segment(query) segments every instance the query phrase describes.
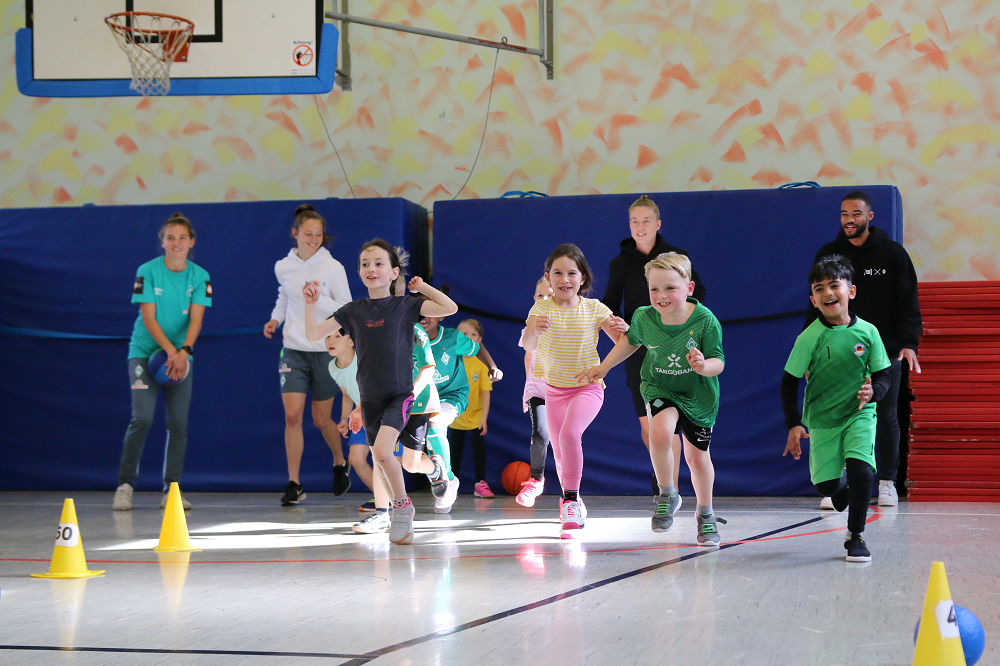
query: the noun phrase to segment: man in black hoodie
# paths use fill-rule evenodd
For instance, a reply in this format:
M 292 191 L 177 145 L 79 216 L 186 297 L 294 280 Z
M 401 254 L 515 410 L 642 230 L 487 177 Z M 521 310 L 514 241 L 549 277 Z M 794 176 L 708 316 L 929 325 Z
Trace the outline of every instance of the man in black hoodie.
M 817 263 L 821 257 L 837 254 L 845 256 L 854 268 L 857 295 L 852 304 L 852 312 L 877 328 L 891 362 L 888 370 L 891 382 L 888 392 L 877 404 L 877 422 L 876 445 L 878 450 L 879 506 L 895 506 L 899 503 L 895 485 L 899 456 L 900 433 L 897 416 L 897 408 L 902 360 L 906 359 L 910 371 L 921 373 L 916 351 L 922 327 L 915 270 L 908 254 L 902 245 L 890 239 L 887 233 L 869 224 L 875 215 L 871 207 L 871 199 L 862 191 L 853 191 L 843 198 L 841 208 L 841 230 L 834 241 L 823 246 L 816 255 Z M 819 316 L 818 310 L 810 305 L 806 327 Z
M 666 242 L 658 232 L 661 224 L 658 206 L 644 194 L 630 206 L 629 215 L 631 236 L 620 243 L 621 253 L 611 261 L 606 291 L 602 301 L 616 316 L 623 317 L 630 325 L 634 312 L 640 307 L 651 305 L 644 268 L 647 263 L 662 253 L 675 252 L 687 256 L 687 252 Z M 642 347 L 623 362 L 626 372 L 627 384 L 631 391 L 636 412 L 640 422 L 642 441 L 648 450 L 649 444 L 649 428 L 645 405 L 640 392 L 640 372 L 647 348 Z M 694 298 L 704 304 L 706 290 L 696 271 L 692 269 L 692 279 L 695 283 Z M 675 435 L 673 446 L 676 463 L 674 469 L 676 487 L 681 450 L 679 437 Z M 660 494 L 654 473 L 652 485 L 654 495 Z

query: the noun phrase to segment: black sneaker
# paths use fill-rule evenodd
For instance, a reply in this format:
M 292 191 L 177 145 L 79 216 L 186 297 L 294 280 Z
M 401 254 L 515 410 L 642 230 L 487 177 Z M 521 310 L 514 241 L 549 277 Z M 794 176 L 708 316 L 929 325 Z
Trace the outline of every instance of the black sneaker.
M 871 562 L 871 554 L 861 534 L 852 533 L 850 538 L 844 542 L 844 546 L 847 551 L 846 561 L 851 562 Z
M 307 497 L 301 485 L 293 481 L 289 481 L 286 487 L 284 495 L 281 500 L 281 506 L 287 506 L 296 505 Z
M 448 488 L 448 475 L 444 472 L 443 458 L 436 454 L 430 457 L 435 465 L 435 470 L 429 475 L 427 475 L 430 482 L 432 494 L 435 498 L 443 498 Z
M 333 484 L 332 488 L 335 495 L 339 496 L 347 492 L 351 486 L 350 471 L 351 467 L 349 461 L 343 465 L 333 465 Z

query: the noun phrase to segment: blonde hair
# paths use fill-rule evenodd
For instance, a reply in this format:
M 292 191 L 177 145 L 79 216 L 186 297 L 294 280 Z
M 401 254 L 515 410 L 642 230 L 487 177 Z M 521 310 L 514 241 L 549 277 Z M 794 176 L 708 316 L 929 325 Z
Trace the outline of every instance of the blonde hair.
M 648 196 L 644 194 L 631 205 L 628 212 L 631 214 L 632 210 L 639 207 L 644 207 L 652 210 L 657 220 L 660 220 L 660 213 L 658 207 L 655 202 L 651 200 Z
M 541 284 L 544 283 L 548 283 L 548 278 L 544 275 L 536 281 L 536 287 Z
M 466 325 L 473 329 L 477 332 L 481 339 L 484 338 L 484 329 L 482 325 L 478 320 L 474 319 L 466 319 L 459 323 L 459 326 Z
M 689 258 L 685 255 L 674 252 L 668 252 L 659 255 L 645 265 L 644 272 L 647 279 L 651 270 L 655 269 L 672 270 L 676 272 L 686 281 L 690 281 L 692 273 L 692 265 Z

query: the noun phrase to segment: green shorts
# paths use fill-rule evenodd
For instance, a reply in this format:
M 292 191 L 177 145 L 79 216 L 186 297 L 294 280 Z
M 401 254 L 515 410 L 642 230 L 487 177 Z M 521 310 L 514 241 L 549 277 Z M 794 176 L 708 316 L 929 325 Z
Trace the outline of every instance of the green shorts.
M 876 410 L 866 410 L 851 417 L 843 426 L 832 428 L 809 428 L 809 460 L 811 480 L 814 485 L 825 481 L 841 478 L 845 466 L 845 459 L 852 458 L 865 461 L 875 468 L 874 448 L 876 428 Z

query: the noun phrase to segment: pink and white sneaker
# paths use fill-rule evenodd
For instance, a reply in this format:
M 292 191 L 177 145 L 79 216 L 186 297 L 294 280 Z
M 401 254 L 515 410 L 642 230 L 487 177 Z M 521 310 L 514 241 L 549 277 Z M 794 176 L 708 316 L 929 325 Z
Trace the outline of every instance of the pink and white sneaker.
M 562 522 L 563 520 L 563 513 L 564 499 L 560 494 L 559 501 L 559 521 Z M 586 506 L 581 497 L 577 496 L 582 509 L 582 515 L 585 521 L 587 515 L 587 510 Z
M 474 496 L 486 499 L 493 499 L 495 496 L 485 480 L 479 480 L 474 487 Z
M 583 529 L 585 524 L 585 520 L 582 502 L 578 501 L 564 501 L 562 505 L 562 522 L 560 534 L 562 539 L 573 539 L 577 533 L 574 531 Z
M 522 482 L 522 487 L 516 498 L 517 503 L 526 507 L 533 507 L 535 500 L 543 491 L 544 485 L 544 479 L 536 480 L 530 477 L 528 481 Z

